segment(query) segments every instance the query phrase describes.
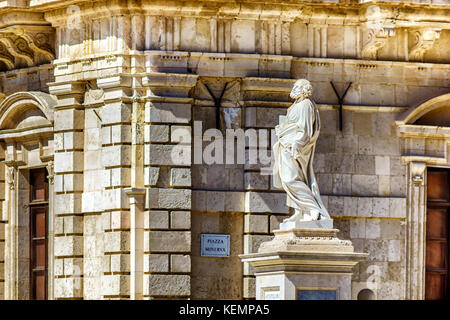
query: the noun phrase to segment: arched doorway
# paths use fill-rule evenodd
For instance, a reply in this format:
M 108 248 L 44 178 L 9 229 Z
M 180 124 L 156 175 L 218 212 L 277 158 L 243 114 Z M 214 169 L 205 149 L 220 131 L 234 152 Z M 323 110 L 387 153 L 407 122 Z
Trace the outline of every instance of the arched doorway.
M 397 123 L 398 132 L 403 141 L 403 152 L 402 161 L 408 165 L 409 172 L 408 187 L 407 229 L 406 298 L 411 299 L 450 299 L 449 239 L 450 189 L 450 154 L 447 150 L 450 142 L 450 93 L 435 98 L 407 111 Z
M 5 299 L 48 299 L 52 297 L 52 280 L 53 267 L 51 258 L 53 247 L 52 189 L 53 173 L 53 111 L 56 104 L 56 99 L 48 94 L 40 92 L 20 92 L 8 96 L 0 105 L 0 143 L 3 150 L 3 157 L 0 168 L 5 174 L 5 182 L 0 187 L 3 195 L 4 193 L 2 219 L 6 223 L 5 242 Z

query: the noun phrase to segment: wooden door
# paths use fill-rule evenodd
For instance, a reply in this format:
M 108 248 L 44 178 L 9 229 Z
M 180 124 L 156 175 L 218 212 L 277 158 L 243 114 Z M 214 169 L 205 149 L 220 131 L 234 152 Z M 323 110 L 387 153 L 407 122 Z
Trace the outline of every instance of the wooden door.
M 447 299 L 450 297 L 449 276 L 449 219 L 450 197 L 450 171 L 448 170 L 429 168 L 427 178 L 427 211 L 426 234 L 426 275 L 425 298 L 430 300 Z
M 30 298 L 33 300 L 43 300 L 47 299 L 47 245 L 48 223 L 48 186 L 46 168 L 41 169 L 30 170 L 30 202 L 29 206 L 30 220 L 30 270 Z

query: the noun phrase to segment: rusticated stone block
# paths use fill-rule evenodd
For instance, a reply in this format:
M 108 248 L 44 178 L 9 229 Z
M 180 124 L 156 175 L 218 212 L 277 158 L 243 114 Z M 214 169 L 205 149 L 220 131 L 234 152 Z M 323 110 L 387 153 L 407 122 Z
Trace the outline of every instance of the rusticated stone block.
M 84 262 L 82 258 L 65 258 L 64 260 L 63 258 L 64 275 L 69 276 L 71 275 L 76 276 L 81 276 L 84 272 Z
M 102 291 L 103 295 L 108 296 L 129 295 L 129 287 L 130 275 L 103 275 L 102 278 Z
M 56 215 L 63 214 L 69 214 L 80 213 L 82 212 L 81 207 L 81 194 L 56 194 L 54 197 L 55 205 L 54 209 Z
M 151 252 L 190 252 L 191 248 L 191 233 L 188 231 L 149 231 L 149 247 Z
M 148 295 L 163 296 L 186 296 L 190 295 L 190 275 L 158 275 L 152 274 L 150 275 L 144 275 L 144 291 L 148 290 Z
M 172 165 L 187 166 L 191 165 L 191 147 L 188 145 L 164 145 L 152 144 L 150 145 L 145 145 L 145 165 Z
M 255 298 L 256 290 L 256 282 L 255 278 L 251 277 L 247 277 L 243 279 L 243 297 L 246 298 Z
M 164 209 L 191 209 L 191 190 L 185 189 L 172 189 L 156 188 L 148 189 L 146 200 L 146 208 L 153 209 L 163 208 Z
M 145 111 L 146 115 L 146 122 L 157 123 L 188 123 L 191 119 L 191 104 L 167 103 L 159 103 L 153 102 L 147 107 Z
M 58 110 L 55 114 L 55 121 L 54 130 L 57 131 L 70 130 L 74 130 L 83 129 L 84 125 L 84 110 L 66 109 L 68 110 Z
M 268 221 L 269 223 L 269 216 L 267 215 L 245 215 L 244 220 L 244 232 L 253 233 L 267 233 L 269 228 Z
M 55 237 L 54 244 L 54 253 L 56 257 L 72 256 L 77 255 L 83 255 L 83 236 L 64 236 L 62 237 Z
M 244 235 L 244 253 L 257 253 L 260 246 L 263 242 L 265 242 L 269 241 L 273 239 L 273 236 L 269 235 L 265 236 L 266 235 Z
M 245 189 L 248 190 L 266 190 L 269 186 L 269 176 L 265 175 L 261 175 L 261 173 L 257 172 L 248 172 L 246 173 L 245 174 Z
M 111 229 L 113 230 L 126 229 L 130 228 L 130 212 L 128 211 L 112 211 L 111 214 Z
M 130 255 L 128 254 L 113 254 L 115 255 L 111 255 L 111 272 L 129 272 L 130 270 Z
M 185 168 L 173 168 L 171 169 L 170 178 L 170 184 L 171 186 L 180 187 L 187 187 L 191 186 L 191 169 Z
M 264 192 L 266 193 L 258 192 L 247 192 L 246 195 L 245 208 L 245 212 L 256 213 L 289 213 L 289 209 L 286 205 L 286 193 L 274 193 Z
M 390 199 L 389 200 L 390 216 L 394 218 L 405 218 L 406 216 L 406 198 L 392 198 Z
M 64 259 L 56 259 L 55 257 L 54 262 L 54 275 L 57 276 L 63 276 L 64 274 Z
M 123 166 L 127 166 L 131 165 L 131 146 L 127 145 L 118 145 L 114 146 L 103 147 L 102 154 L 103 165 L 106 167 Z
M 128 251 L 130 250 L 130 246 L 129 242 L 130 240 L 130 236 L 128 231 L 117 231 L 115 232 L 105 232 L 104 235 L 104 251 L 107 252 L 121 252 Z
M 188 255 L 171 255 L 171 272 L 178 273 L 187 273 L 191 272 L 191 257 Z
M 168 229 L 169 227 L 169 212 L 167 211 L 150 211 L 146 213 L 145 212 L 144 228 L 149 229 Z
M 54 158 L 55 156 L 55 168 L 54 166 L 55 173 L 72 172 L 78 172 L 83 170 L 83 152 L 71 152 L 55 153 Z
M 190 229 L 191 227 L 191 212 L 189 211 L 172 211 L 171 214 L 170 225 L 171 229 Z
M 83 277 L 71 277 L 69 278 L 58 278 L 54 279 L 54 293 L 56 299 L 73 298 L 83 298 Z
M 66 216 L 62 219 L 64 219 L 64 233 L 69 234 L 79 234 L 83 233 L 84 225 L 82 216 Z
M 169 272 L 169 255 L 167 254 L 149 254 L 144 256 L 144 272 Z
M 170 127 L 167 125 L 146 125 L 144 130 L 145 134 L 145 139 L 144 137 L 145 142 L 155 142 L 164 143 L 169 141 L 169 131 Z
M 118 102 L 116 103 L 110 103 L 106 105 L 102 108 L 101 113 L 102 124 L 104 125 L 108 124 L 129 123 L 131 119 L 132 106 L 129 104 L 125 104 Z

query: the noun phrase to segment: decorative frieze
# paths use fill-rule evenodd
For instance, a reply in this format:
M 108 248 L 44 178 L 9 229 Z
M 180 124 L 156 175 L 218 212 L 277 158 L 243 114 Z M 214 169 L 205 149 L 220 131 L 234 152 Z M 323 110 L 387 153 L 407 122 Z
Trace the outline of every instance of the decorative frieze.
M 50 62 L 55 59 L 53 44 L 53 29 L 50 27 L 18 26 L 17 26 L 0 29 L 0 61 L 4 62 L 8 70 L 23 67 L 30 67 Z

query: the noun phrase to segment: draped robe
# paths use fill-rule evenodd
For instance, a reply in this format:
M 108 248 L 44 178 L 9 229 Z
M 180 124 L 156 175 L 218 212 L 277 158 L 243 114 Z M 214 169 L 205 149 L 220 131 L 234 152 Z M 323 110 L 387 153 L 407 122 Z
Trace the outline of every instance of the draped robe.
M 318 138 L 320 130 L 320 120 L 318 110 L 314 102 L 308 99 L 295 102 L 288 110 L 286 117 L 276 128 L 276 134 L 280 140 L 273 147 L 275 162 L 273 170 L 274 176 L 273 175 L 274 186 L 280 189 L 284 189 L 287 194 L 287 206 L 303 211 L 309 212 L 316 209 L 321 215 L 321 219 L 331 218 L 321 200 L 318 185 L 313 170 L 313 161 L 316 142 Z M 291 151 L 292 147 L 294 150 L 294 157 Z

